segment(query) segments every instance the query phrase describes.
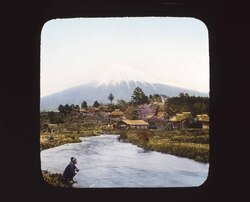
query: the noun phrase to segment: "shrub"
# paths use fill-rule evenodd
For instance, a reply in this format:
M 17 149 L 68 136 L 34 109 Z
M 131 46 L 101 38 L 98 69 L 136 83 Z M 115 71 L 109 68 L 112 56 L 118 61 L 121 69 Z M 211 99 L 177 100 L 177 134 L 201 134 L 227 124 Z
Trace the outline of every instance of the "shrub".
M 59 187 L 69 187 L 73 186 L 71 184 L 64 181 L 63 178 L 62 174 L 60 173 L 53 173 L 49 172 L 46 170 L 44 171 L 42 171 L 42 175 L 45 181 L 54 186 Z

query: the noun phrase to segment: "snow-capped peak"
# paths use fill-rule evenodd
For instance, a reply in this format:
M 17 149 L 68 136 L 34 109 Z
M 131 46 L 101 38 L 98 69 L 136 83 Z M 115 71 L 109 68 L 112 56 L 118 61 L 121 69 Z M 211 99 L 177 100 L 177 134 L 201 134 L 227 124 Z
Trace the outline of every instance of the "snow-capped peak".
M 118 84 L 122 82 L 126 82 L 127 84 L 131 81 L 137 82 L 148 83 L 155 83 L 155 80 L 145 73 L 135 69 L 124 64 L 118 63 L 108 66 L 104 67 L 102 72 L 100 72 L 97 74 L 95 76 L 92 80 L 98 83 L 98 85 L 114 85 Z

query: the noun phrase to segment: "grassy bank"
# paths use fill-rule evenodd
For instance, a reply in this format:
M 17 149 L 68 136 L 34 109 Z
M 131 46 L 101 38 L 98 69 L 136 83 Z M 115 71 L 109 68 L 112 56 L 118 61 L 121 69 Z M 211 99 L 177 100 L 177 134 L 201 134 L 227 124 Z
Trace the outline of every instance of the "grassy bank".
M 64 181 L 63 178 L 62 174 L 60 173 L 53 173 L 49 172 L 46 170 L 44 171 L 43 169 L 42 174 L 42 175 L 45 181 L 52 185 L 56 187 L 72 187 L 72 184 Z
M 69 134 L 62 134 L 56 133 L 58 134 L 40 134 L 40 150 L 42 150 L 58 146 L 68 143 L 73 143 L 80 142 L 82 141 L 78 138 L 80 137 L 79 135 Z
M 207 131 L 201 134 L 198 134 L 191 132 L 186 131 L 184 135 L 182 131 L 150 131 L 146 130 L 142 131 L 138 131 L 134 130 L 135 131 L 123 131 L 120 137 L 120 140 L 134 144 L 139 146 L 145 149 L 166 153 L 182 157 L 186 157 L 200 162 L 209 163 L 209 135 Z
M 97 136 L 103 134 L 117 134 L 121 131 L 108 129 L 104 130 L 95 130 L 91 129 L 93 130 L 85 130 L 85 131 L 81 133 L 76 133 L 78 132 L 74 131 L 63 133 L 41 133 L 40 136 L 40 150 L 42 150 L 55 147 L 58 146 L 69 143 L 74 143 L 81 142 L 80 137 L 84 137 Z

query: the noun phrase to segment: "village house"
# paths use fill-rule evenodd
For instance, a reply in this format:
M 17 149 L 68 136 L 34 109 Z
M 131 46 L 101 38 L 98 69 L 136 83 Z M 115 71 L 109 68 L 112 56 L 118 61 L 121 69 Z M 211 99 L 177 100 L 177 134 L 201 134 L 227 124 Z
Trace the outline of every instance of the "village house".
M 117 127 L 120 129 L 147 129 L 149 125 L 149 124 L 143 120 L 133 120 L 125 119 L 127 120 L 122 120 L 118 122 Z
M 187 122 L 189 118 L 190 120 L 191 116 L 191 112 L 181 112 L 183 113 L 179 113 L 177 114 L 173 117 L 169 119 L 169 121 L 172 125 L 173 129 L 183 129 L 187 128 Z
M 209 129 L 209 116 L 206 114 L 199 114 L 197 115 L 195 120 L 198 122 L 201 122 L 202 124 L 202 129 Z
M 160 126 L 164 126 L 168 121 L 168 117 L 166 112 L 160 111 L 159 112 L 151 113 L 147 115 L 145 119 L 149 124 L 150 126 L 154 126 L 152 125 L 156 126 L 156 125 Z
M 110 122 L 117 122 L 122 120 L 126 118 L 124 113 L 119 109 L 116 109 L 109 114 L 110 120 Z
M 112 108 L 111 110 L 110 107 L 106 105 L 101 105 L 98 107 L 98 111 L 105 112 L 112 112 Z

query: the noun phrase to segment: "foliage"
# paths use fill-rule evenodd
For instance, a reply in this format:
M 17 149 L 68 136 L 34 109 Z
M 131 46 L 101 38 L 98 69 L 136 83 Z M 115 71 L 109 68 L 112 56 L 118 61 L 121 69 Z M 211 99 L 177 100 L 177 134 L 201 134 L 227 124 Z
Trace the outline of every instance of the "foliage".
M 140 87 L 136 87 L 131 97 L 131 103 L 135 105 L 138 105 L 148 103 L 148 98 Z
M 185 157 L 189 158 L 206 163 L 208 162 L 209 152 L 209 148 L 208 144 L 201 144 L 182 142 L 171 142 L 167 141 L 153 140 L 155 141 L 151 141 L 148 145 L 152 150 L 160 151 L 166 153 L 167 153 L 178 156 Z
M 190 158 L 198 161 L 207 163 L 209 158 L 209 136 L 206 132 L 204 135 L 197 135 L 188 132 L 184 135 L 179 131 L 172 131 L 174 132 L 166 131 L 154 131 L 132 130 L 130 131 L 126 131 L 126 134 L 121 135 L 119 139 L 125 142 L 129 142 L 137 145 L 143 148 L 160 152 L 167 153 L 178 156 Z
M 87 109 L 88 107 L 87 102 L 85 101 L 83 101 L 81 105 L 82 110 L 83 109 Z
M 93 103 L 93 107 L 99 107 L 100 105 L 98 101 L 97 100 Z
M 140 120 L 141 119 L 145 120 L 148 115 L 151 114 L 155 113 L 155 109 L 156 110 L 154 106 L 150 104 L 142 104 L 144 105 L 139 105 L 137 108 L 137 116 Z
M 64 123 L 63 117 L 61 113 L 60 115 L 60 113 L 51 111 L 52 112 L 48 112 L 47 119 L 48 117 L 47 122 L 48 123 L 55 124 Z
M 157 102 L 162 102 L 162 98 L 161 95 L 157 94 L 153 94 L 152 96 L 150 93 L 149 97 L 149 101 L 150 103 Z
M 135 119 L 136 117 L 136 107 L 134 105 L 130 105 L 126 108 L 125 112 L 126 116 L 126 118 L 131 119 Z
M 60 173 L 53 173 L 49 172 L 46 170 L 42 170 L 42 175 L 44 180 L 48 183 L 56 187 L 72 187 L 72 184 L 69 183 L 64 181 L 63 178 L 62 174 Z
M 40 150 L 42 150 L 58 146 L 68 143 L 72 143 L 81 142 L 81 141 L 78 136 L 71 134 L 49 134 L 40 134 Z
M 122 98 L 121 100 L 117 100 L 117 102 L 115 106 L 116 109 L 119 109 L 124 112 L 127 108 L 129 104 L 124 100 Z
M 77 105 L 71 104 L 70 107 L 67 103 L 66 105 L 59 105 L 58 109 L 60 113 L 61 113 L 65 115 L 73 113 L 75 111 L 79 111 L 80 108 L 79 105 Z
M 197 96 L 199 97 L 194 96 L 190 96 L 186 93 L 180 93 L 179 96 L 175 97 L 168 98 L 165 102 L 166 110 L 169 115 L 172 115 L 176 113 L 180 113 L 184 111 L 190 111 L 193 115 L 202 114 L 208 114 L 209 112 L 209 98 L 207 97 L 203 97 Z
M 110 93 L 108 97 L 108 100 L 110 100 L 112 106 L 112 102 L 114 98 L 114 97 L 112 93 Z

